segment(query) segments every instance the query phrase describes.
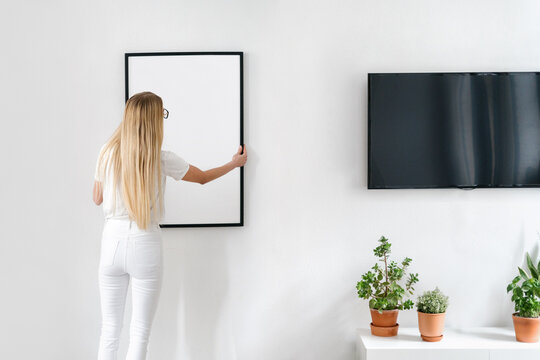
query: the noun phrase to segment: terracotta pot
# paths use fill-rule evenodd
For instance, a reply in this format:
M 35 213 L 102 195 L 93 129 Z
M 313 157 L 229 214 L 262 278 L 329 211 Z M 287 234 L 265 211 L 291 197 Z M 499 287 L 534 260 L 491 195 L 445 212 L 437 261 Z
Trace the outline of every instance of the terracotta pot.
M 422 339 L 425 341 L 433 342 L 441 340 L 443 336 L 445 316 L 445 313 L 433 314 L 425 313 L 418 311 L 418 318 L 419 330 L 421 334 Z
M 522 342 L 531 343 L 538 342 L 540 337 L 540 318 L 529 318 L 517 316 L 517 312 L 512 315 L 514 325 L 516 340 Z
M 397 318 L 400 310 L 383 310 L 382 314 L 377 311 L 379 310 L 370 309 L 372 319 L 372 323 L 370 324 L 371 330 L 372 335 L 385 337 L 396 336 L 398 332 L 399 323 L 397 325 Z
M 383 310 L 383 313 L 381 314 L 376 309 L 370 309 L 371 314 L 372 322 L 374 326 L 385 327 L 394 326 L 397 324 L 397 320 L 399 312 L 397 309 L 393 310 Z

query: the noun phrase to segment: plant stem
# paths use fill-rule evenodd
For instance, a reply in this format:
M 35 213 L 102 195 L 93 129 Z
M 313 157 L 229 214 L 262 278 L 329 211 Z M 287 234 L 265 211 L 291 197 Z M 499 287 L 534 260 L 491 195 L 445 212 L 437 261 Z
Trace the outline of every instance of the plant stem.
M 387 255 L 385 252 L 384 256 L 385 268 L 385 276 L 387 285 L 385 287 L 385 297 L 387 296 L 388 290 L 388 278 L 387 261 Z

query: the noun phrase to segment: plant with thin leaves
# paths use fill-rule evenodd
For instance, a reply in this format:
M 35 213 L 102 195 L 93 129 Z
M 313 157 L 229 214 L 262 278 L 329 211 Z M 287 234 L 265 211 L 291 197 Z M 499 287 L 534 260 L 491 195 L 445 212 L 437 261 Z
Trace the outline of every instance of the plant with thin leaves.
M 369 299 L 369 308 L 378 310 L 381 314 L 385 310 L 406 310 L 411 309 L 414 305 L 413 301 L 409 299 L 403 300 L 408 296 L 413 295 L 414 289 L 413 285 L 418 282 L 418 274 L 410 273 L 406 279 L 403 287 L 400 283 L 405 277 L 412 259 L 407 257 L 400 263 L 393 261 L 389 261 L 389 255 L 391 252 L 391 245 L 386 237 L 382 236 L 378 241 L 381 244 L 374 249 L 374 254 L 380 262 L 384 263 L 384 268 L 377 263 L 366 273 L 362 275 L 362 280 L 357 282 L 356 289 L 360 298 Z
M 527 267 L 530 273 L 530 277 L 525 270 L 518 266 L 519 277 L 517 275 L 507 287 L 507 292 L 512 292 L 512 300 L 515 305 L 515 310 L 520 317 L 532 318 L 536 318 L 540 317 L 540 260 L 537 266 L 535 266 L 529 254 L 527 252 L 526 257 Z
M 416 305 L 419 312 L 431 314 L 436 314 L 445 313 L 448 306 L 448 296 L 444 295 L 437 287 L 432 291 L 426 291 L 422 295 L 418 297 Z

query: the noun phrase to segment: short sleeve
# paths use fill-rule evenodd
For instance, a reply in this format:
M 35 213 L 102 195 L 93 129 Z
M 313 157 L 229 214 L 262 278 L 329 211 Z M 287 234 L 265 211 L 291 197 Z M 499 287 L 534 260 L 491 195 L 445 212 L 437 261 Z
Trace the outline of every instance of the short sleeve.
M 165 175 L 173 178 L 176 180 L 181 180 L 189 170 L 189 163 L 175 153 L 174 152 L 162 150 L 161 157 L 162 155 L 162 170 Z

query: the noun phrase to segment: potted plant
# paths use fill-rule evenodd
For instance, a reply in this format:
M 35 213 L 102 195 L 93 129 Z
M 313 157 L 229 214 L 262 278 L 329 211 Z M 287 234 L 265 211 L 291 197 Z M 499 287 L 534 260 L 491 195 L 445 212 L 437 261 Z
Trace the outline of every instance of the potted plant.
M 383 265 L 376 264 L 366 273 L 362 275 L 362 280 L 358 282 L 356 287 L 359 297 L 363 299 L 369 299 L 369 304 L 372 320 L 370 325 L 372 334 L 378 336 L 393 336 L 397 335 L 399 325 L 397 321 L 399 310 L 407 310 L 412 308 L 414 304 L 410 299 L 404 300 L 405 297 L 413 294 L 414 288 L 411 286 L 418 281 L 418 274 L 409 274 L 405 281 L 404 286 L 400 285 L 406 275 L 407 270 L 412 260 L 407 257 L 400 263 L 393 261 L 389 261 L 389 255 L 391 252 L 391 245 L 386 237 L 383 236 L 378 240 L 379 244 L 374 250 L 374 254 Z
M 522 342 L 538 342 L 540 335 L 540 262 L 535 266 L 529 254 L 526 254 L 527 266 L 530 272 L 530 277 L 523 268 L 518 267 L 519 275 L 515 277 L 511 283 L 507 287 L 507 292 L 512 292 L 512 300 L 515 305 L 515 311 L 512 315 L 514 325 L 516 340 Z
M 419 330 L 422 338 L 425 341 L 433 342 L 440 341 L 443 336 L 445 313 L 448 306 L 448 297 L 443 294 L 437 287 L 434 291 L 426 291 L 423 295 L 418 297 L 416 305 L 417 306 Z

